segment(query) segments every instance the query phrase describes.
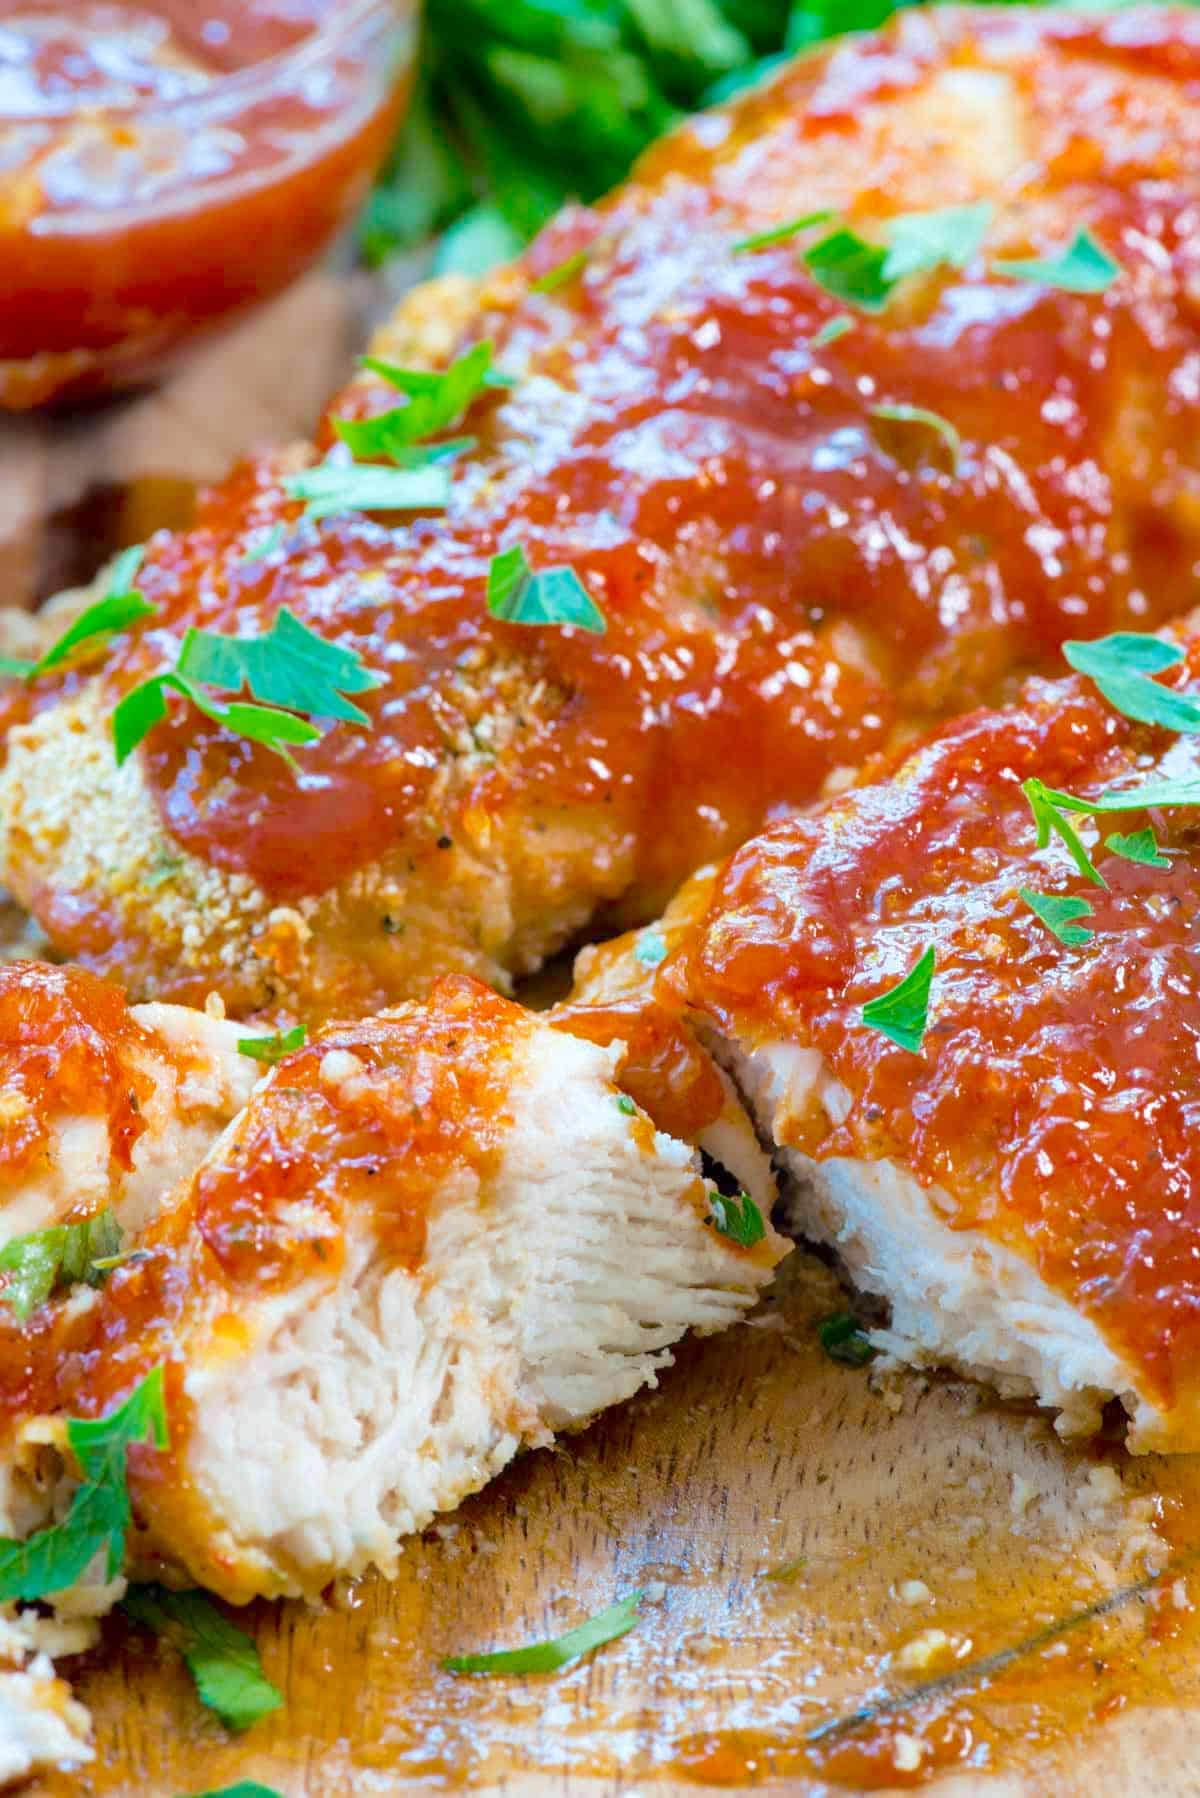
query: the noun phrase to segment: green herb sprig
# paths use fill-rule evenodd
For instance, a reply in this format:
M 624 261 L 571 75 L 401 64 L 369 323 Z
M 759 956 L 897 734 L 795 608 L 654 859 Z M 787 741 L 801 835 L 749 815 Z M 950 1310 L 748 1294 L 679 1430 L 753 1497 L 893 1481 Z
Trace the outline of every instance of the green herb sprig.
M 1073 669 L 1091 679 L 1107 702 L 1120 713 L 1136 721 L 1188 735 L 1200 732 L 1200 701 L 1194 696 L 1163 685 L 1152 677 L 1180 665 L 1186 658 L 1180 646 L 1153 635 L 1138 633 L 1116 633 L 1094 641 L 1069 641 L 1063 644 L 1064 657 Z
M 445 1657 L 441 1664 L 445 1670 L 458 1674 L 491 1675 L 524 1675 L 553 1673 L 600 1647 L 628 1633 L 638 1622 L 638 1605 L 644 1595 L 639 1589 L 560 1637 L 516 1649 Z
M 193 627 L 185 634 L 174 669 L 151 677 L 122 697 L 113 714 L 112 729 L 117 764 L 123 763 L 153 727 L 167 718 L 167 692 L 179 693 L 206 716 L 234 733 L 269 748 L 296 768 L 290 749 L 320 740 L 324 733 L 311 719 L 334 719 L 369 726 L 369 717 L 344 696 L 380 686 L 382 677 L 365 667 L 357 654 L 317 635 L 283 607 L 268 631 L 257 637 L 233 637 Z M 236 701 L 224 706 L 210 699 L 204 687 L 237 693 L 245 686 L 259 703 Z
M 68 1419 L 66 1427 L 68 1442 L 83 1475 L 64 1520 L 40 1530 L 25 1540 L 0 1539 L 0 1602 L 39 1600 L 76 1584 L 98 1554 L 105 1553 L 105 1577 L 111 1581 L 121 1569 L 131 1514 L 126 1468 L 126 1451 L 132 1445 L 149 1442 L 162 1451 L 169 1443 L 161 1366 L 147 1374 L 122 1405 L 99 1420 Z
M 877 1352 L 855 1317 L 848 1313 L 837 1313 L 819 1323 L 817 1333 L 820 1344 L 829 1358 L 842 1364 L 854 1367 L 864 1366 L 874 1358 Z
M 607 627 L 605 617 L 573 569 L 561 565 L 535 572 L 531 569 L 522 546 L 518 543 L 494 556 L 488 572 L 486 604 L 490 615 L 507 622 L 529 625 L 573 626 L 595 634 L 603 634 Z
M 239 1053 L 260 1062 L 273 1065 L 292 1052 L 304 1045 L 307 1039 L 307 1029 L 302 1023 L 285 1031 L 262 1037 L 250 1037 L 238 1039 L 237 1046 Z
M 154 613 L 156 609 L 133 584 L 144 553 L 143 546 L 135 546 L 125 551 L 113 564 L 104 596 L 84 609 L 51 647 L 35 660 L 0 656 L 0 675 L 19 678 L 28 683 L 46 674 L 58 673 L 95 660 L 105 652 L 115 637 L 140 620 Z
M 216 1713 L 229 1730 L 242 1731 L 280 1708 L 285 1700 L 279 1690 L 265 1677 L 254 1639 L 232 1623 L 205 1594 L 195 1590 L 176 1592 L 155 1584 L 131 1586 L 121 1607 L 128 1619 L 165 1639 L 179 1650 L 193 1679 L 201 1702 Z
M 934 946 L 929 945 L 909 972 L 897 985 L 864 1004 L 861 1013 L 862 1023 L 884 1035 L 900 1047 L 912 1053 L 920 1052 L 928 1025 L 928 1010 L 936 958 Z
M 105 1269 L 96 1265 L 118 1255 L 122 1232 L 110 1207 L 93 1216 L 70 1224 L 56 1225 L 11 1239 L 0 1251 L 0 1269 L 11 1276 L 0 1290 L 0 1302 L 11 1305 L 19 1323 L 24 1325 L 58 1287 L 85 1282 L 95 1287 L 102 1283 Z
M 712 1190 L 708 1195 L 712 1223 L 718 1232 L 743 1247 L 752 1247 L 764 1239 L 766 1227 L 761 1211 L 749 1194 L 743 1191 L 732 1198 Z

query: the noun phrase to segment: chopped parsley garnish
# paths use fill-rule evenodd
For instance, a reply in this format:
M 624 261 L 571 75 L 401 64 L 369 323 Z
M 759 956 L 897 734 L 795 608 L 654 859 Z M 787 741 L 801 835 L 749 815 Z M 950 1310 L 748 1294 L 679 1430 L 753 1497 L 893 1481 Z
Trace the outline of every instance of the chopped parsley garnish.
M 240 1781 L 233 1785 L 204 1793 L 194 1794 L 190 1798 L 284 1798 L 275 1788 L 268 1787 L 257 1781 Z
M 831 1316 L 819 1324 L 817 1332 L 821 1346 L 830 1359 L 852 1367 L 860 1367 L 872 1360 L 877 1352 L 854 1316 L 848 1313 L 839 1313 Z
M 0 674 L 20 678 L 27 682 L 95 659 L 105 651 L 115 636 L 154 612 L 155 608 L 132 583 L 145 551 L 140 544 L 127 550 L 114 563 L 104 595 L 85 609 L 42 656 L 35 660 L 0 656 Z
M 1130 834 L 1113 833 L 1105 838 L 1105 846 L 1115 855 L 1132 863 L 1163 869 L 1171 867 L 1170 858 L 1162 852 L 1152 828 L 1146 827 L 1141 830 Z
M 774 1568 L 767 1570 L 763 1577 L 776 1583 L 792 1583 L 808 1564 L 808 1556 L 799 1556 Z
M 639 962 L 648 967 L 658 966 L 665 958 L 668 952 L 666 942 L 660 929 L 656 926 L 640 932 L 634 946 L 633 955 Z
M 1065 812 L 1089 812 L 1090 806 L 1073 799 L 1071 795 L 1046 787 L 1042 781 L 1034 777 L 1022 782 L 1022 790 L 1030 807 L 1036 828 L 1036 844 L 1040 849 L 1049 843 L 1052 833 L 1060 838 L 1081 874 L 1093 884 L 1103 887 L 1108 885 L 1095 866 L 1083 841 Z
M 309 718 L 330 718 L 370 726 L 368 716 L 346 698 L 346 694 L 364 692 L 381 684 L 382 677 L 365 667 L 356 653 L 318 636 L 284 607 L 266 633 L 257 637 L 228 636 L 193 627 L 186 632 L 174 670 L 152 677 L 123 697 L 114 711 L 112 725 L 117 764 L 121 764 L 154 726 L 167 717 L 166 691 L 179 692 L 207 717 L 247 739 L 261 743 L 295 766 L 288 748 L 318 741 L 324 733 Z M 200 685 L 237 693 L 245 685 L 260 704 L 236 701 L 224 706 L 211 701 Z
M 976 204 L 898 215 L 889 224 L 889 245 L 882 271 L 885 280 L 893 284 L 908 275 L 930 271 L 941 266 L 964 268 L 979 251 L 994 218 L 995 207 L 987 201 Z
M 810 340 L 811 348 L 823 348 L 832 344 L 854 329 L 855 322 L 851 315 L 844 313 L 839 313 L 826 321 L 814 334 Z
M 1093 908 L 1089 902 L 1075 897 L 1039 894 L 1023 886 L 1019 891 L 1019 898 L 1060 942 L 1069 947 L 1084 946 L 1093 940 L 1095 932 L 1080 925 L 1074 920 L 1092 916 Z
M 120 1250 L 121 1232 L 111 1208 L 107 1208 L 93 1216 L 74 1223 L 58 1225 L 11 1239 L 0 1251 L 0 1269 L 11 1276 L 0 1290 L 0 1301 L 11 1305 L 21 1325 L 48 1299 L 57 1286 L 85 1282 L 96 1287 L 102 1283 L 104 1269 L 97 1270 L 97 1261 L 110 1261 Z
M 556 1638 L 513 1650 L 445 1657 L 441 1663 L 444 1669 L 457 1674 L 510 1675 L 553 1673 L 593 1650 L 628 1633 L 638 1621 L 638 1605 L 643 1595 L 639 1589 L 577 1627 Z
M 810 212 L 783 223 L 737 240 L 732 246 L 735 252 L 752 251 L 782 243 L 808 229 L 831 221 L 835 215 L 830 209 L 823 209 Z
M 1063 644 L 1063 654 L 1072 668 L 1091 679 L 1111 706 L 1129 718 L 1184 734 L 1200 733 L 1200 699 L 1160 684 L 1152 677 L 1185 661 L 1183 649 L 1156 636 L 1137 633 L 1117 633 L 1091 642 L 1070 641 Z
M 818 285 L 838 299 L 870 312 L 878 312 L 886 305 L 893 283 L 884 278 L 883 270 L 887 257 L 886 249 L 868 242 L 848 227 L 838 227 L 804 251 L 803 260 Z
M 239 1053 L 260 1062 L 274 1064 L 288 1054 L 304 1045 L 307 1039 L 307 1029 L 302 1023 L 285 1031 L 258 1038 L 240 1038 L 237 1043 Z
M 930 944 L 903 980 L 862 1007 L 861 1017 L 864 1024 L 880 1032 L 903 1049 L 915 1053 L 920 1051 L 928 1023 L 928 1010 L 932 978 L 935 966 L 935 948 Z
M 148 1373 L 123 1404 L 106 1416 L 95 1420 L 67 1419 L 67 1439 L 83 1476 L 64 1519 L 21 1541 L 0 1538 L 0 1602 L 37 1600 L 75 1585 L 97 1555 L 105 1550 L 105 1578 L 112 1581 L 121 1569 L 131 1514 L 126 1471 L 126 1448 L 149 1441 L 162 1451 L 169 1442 L 163 1392 L 163 1371 L 160 1366 Z
M 1102 292 L 1119 277 L 1122 269 L 1087 230 L 1080 230 L 1070 245 L 1059 252 L 1045 257 L 1024 259 L 998 259 L 991 263 L 992 272 L 1014 279 L 1035 283 L 1067 292 L 1086 294 Z
M 405 465 L 408 450 L 457 424 L 484 390 L 511 385 L 511 379 L 493 368 L 494 345 L 486 339 L 463 353 L 444 371 L 406 369 L 374 357 L 365 357 L 362 364 L 406 397 L 406 404 L 365 420 L 332 419 L 334 429 L 356 457 L 386 457 Z M 384 505 L 362 506 L 355 509 L 372 510 L 392 509 Z
M 591 255 L 591 249 L 589 245 L 567 257 L 549 269 L 530 284 L 530 292 L 540 294 L 548 294 L 567 284 L 584 269 Z
M 205 1594 L 195 1590 L 179 1592 L 150 1584 L 130 1587 L 121 1608 L 133 1622 L 153 1631 L 179 1649 L 194 1681 L 201 1702 L 216 1713 L 230 1730 L 242 1731 L 281 1707 L 284 1697 L 264 1675 L 255 1641 L 226 1617 Z
M 947 447 L 953 471 L 957 473 L 962 449 L 961 437 L 953 424 L 941 415 L 926 408 L 907 404 L 878 404 L 869 409 L 871 416 L 882 420 L 919 426 L 935 433 Z
M 718 1232 L 743 1247 L 753 1247 L 765 1237 L 765 1226 L 761 1211 L 748 1193 L 743 1191 L 731 1199 L 712 1190 L 708 1195 L 712 1222 Z
M 306 516 L 315 520 L 347 512 L 375 512 L 441 510 L 449 503 L 451 478 L 445 457 L 414 467 L 384 467 L 373 463 L 323 464 L 283 480 L 284 490 L 290 498 L 306 501 Z
M 606 631 L 606 620 L 574 570 L 564 565 L 533 572 L 519 543 L 493 556 L 487 579 L 487 609 L 493 617 L 517 624 L 572 626 L 597 634 Z
M 616 1099 L 617 1110 L 626 1116 L 635 1116 L 637 1112 L 637 1107 L 633 1100 L 624 1094 L 619 1094 Z

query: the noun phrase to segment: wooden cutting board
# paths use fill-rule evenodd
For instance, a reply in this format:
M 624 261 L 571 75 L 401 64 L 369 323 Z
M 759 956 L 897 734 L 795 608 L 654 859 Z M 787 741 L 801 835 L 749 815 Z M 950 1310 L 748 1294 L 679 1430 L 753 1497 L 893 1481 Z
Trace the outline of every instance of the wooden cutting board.
M 1200 1676 L 1190 1548 L 1200 1546 L 1200 1469 L 1188 1462 L 1127 1464 L 1117 1447 L 1064 1450 L 1043 1416 L 997 1405 L 966 1385 L 834 1366 L 817 1345 L 815 1323 L 846 1303 L 830 1271 L 815 1258 L 797 1255 L 751 1322 L 720 1339 L 685 1346 L 657 1389 L 553 1450 L 526 1456 L 492 1487 L 409 1548 L 397 1582 L 362 1580 L 316 1611 L 298 1605 L 258 1606 L 250 1615 L 268 1674 L 286 1693 L 286 1709 L 235 1741 L 201 1708 L 173 1654 L 114 1621 L 102 1650 L 77 1667 L 78 1692 L 95 1712 L 97 1762 L 84 1776 L 41 1783 L 44 1798 L 80 1793 L 171 1798 L 254 1777 L 294 1798 L 467 1785 L 486 1792 L 655 1798 L 704 1786 L 797 1792 L 906 1789 L 931 1780 L 939 1796 L 1200 1794 Z M 215 476 L 241 448 L 305 431 L 346 368 L 375 293 L 320 274 L 203 357 L 162 392 L 70 424 L 17 423 L 0 428 L 0 565 L 11 604 L 91 574 L 110 551 L 186 514 L 192 482 Z M 645 1592 L 635 1630 L 552 1679 L 465 1679 L 441 1671 L 439 1656 L 555 1635 L 636 1588 Z M 1102 1612 L 1062 1630 L 1059 1623 L 1099 1604 Z

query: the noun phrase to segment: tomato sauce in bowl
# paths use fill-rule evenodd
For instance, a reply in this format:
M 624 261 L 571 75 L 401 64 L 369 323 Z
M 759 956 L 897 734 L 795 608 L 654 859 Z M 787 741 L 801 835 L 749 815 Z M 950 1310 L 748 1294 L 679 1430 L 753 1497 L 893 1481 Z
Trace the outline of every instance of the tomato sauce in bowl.
M 410 0 L 62 0 L 0 0 L 0 405 L 10 411 L 88 399 L 151 379 L 182 346 L 281 290 L 317 258 L 360 203 L 393 135 L 406 97 L 415 22 Z

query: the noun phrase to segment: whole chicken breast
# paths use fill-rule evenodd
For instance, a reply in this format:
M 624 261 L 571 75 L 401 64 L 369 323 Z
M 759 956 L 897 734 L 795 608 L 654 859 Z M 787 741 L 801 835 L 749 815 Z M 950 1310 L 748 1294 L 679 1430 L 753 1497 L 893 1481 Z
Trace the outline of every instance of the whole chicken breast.
M 704 1042 L 732 1074 L 786 1171 L 790 1229 L 836 1250 L 853 1282 L 891 1307 L 875 1343 L 906 1362 L 951 1365 L 1058 1408 L 1063 1432 L 1093 1428 L 1106 1401 L 1121 1398 L 1134 1450 L 1200 1449 L 1200 971 L 1196 935 L 1200 904 L 1200 701 L 1188 699 L 1186 735 L 1130 720 L 1081 679 L 1031 682 L 1019 704 L 965 716 L 863 786 L 755 838 L 692 896 L 697 917 L 652 975 L 651 1004 L 680 1003 Z M 1186 651 L 1156 684 L 1194 694 L 1200 671 L 1200 639 L 1191 625 L 1179 634 Z M 871 1008 L 932 962 L 931 988 Z M 1032 802 L 1055 811 L 1041 847 Z
M 693 1149 L 659 1132 L 617 1084 L 621 1053 L 572 1036 L 460 975 L 436 983 L 428 1002 L 328 1030 L 280 1063 L 142 1239 L 137 1260 L 115 1270 L 88 1313 L 48 1320 L 41 1365 L 52 1369 L 53 1395 L 39 1391 L 40 1407 L 85 1416 L 105 1412 L 154 1366 L 164 1366 L 171 1451 L 131 1451 L 141 1562 L 185 1576 L 239 1602 L 256 1595 L 317 1594 L 334 1575 L 393 1569 L 405 1537 L 485 1483 L 524 1446 L 544 1443 L 654 1380 L 684 1331 L 726 1328 L 745 1313 L 788 1245 L 763 1220 L 738 1241 Z
M 991 8 L 905 12 L 886 30 L 795 61 L 764 86 L 690 122 L 646 155 L 629 184 L 600 206 L 567 210 L 521 261 L 482 286 L 421 293 L 377 346 L 385 357 L 429 366 L 486 337 L 512 384 L 473 403 L 444 513 L 306 518 L 283 484 L 332 442 L 248 461 L 204 501 L 194 530 L 152 540 L 139 581 L 158 611 L 93 675 L 78 671 L 12 696 L 9 766 L 0 793 L 4 877 L 60 949 L 152 996 L 198 1002 L 214 986 L 236 1012 L 359 1015 L 423 989 L 436 969 L 467 969 L 502 987 L 582 930 L 650 917 L 691 869 L 734 848 L 779 807 L 806 802 L 892 739 L 1001 692 L 1016 673 L 1044 665 L 1061 638 L 1167 617 L 1189 604 L 1200 540 L 1197 268 L 1200 264 L 1200 22 L 1187 9 L 1080 15 Z M 358 657 L 380 684 L 359 696 L 370 727 L 338 723 L 300 754 L 303 774 L 172 696 L 167 720 L 118 771 L 108 728 L 119 695 L 173 664 L 187 626 L 261 636 L 284 610 Z M 534 571 L 573 570 L 605 618 L 604 632 L 493 618 L 486 600 L 492 557 L 520 545 Z M 398 403 L 392 386 L 372 373 L 333 403 L 331 416 L 370 417 Z M 1086 270 L 1054 272 L 1083 231 Z M 963 207 L 980 227 L 965 248 Z

